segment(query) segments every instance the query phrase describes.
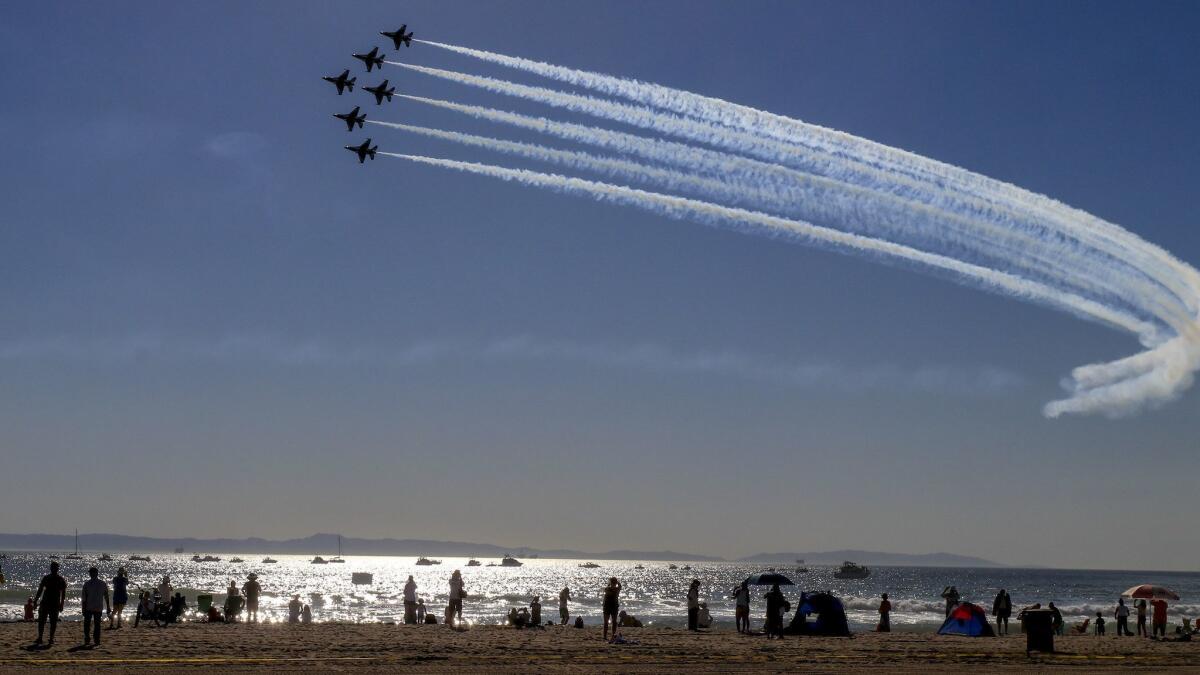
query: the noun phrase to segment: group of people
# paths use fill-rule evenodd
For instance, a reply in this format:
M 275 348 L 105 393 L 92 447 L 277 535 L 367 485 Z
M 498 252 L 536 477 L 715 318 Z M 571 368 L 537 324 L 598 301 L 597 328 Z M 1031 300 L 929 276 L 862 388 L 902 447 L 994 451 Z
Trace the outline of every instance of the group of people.
M 1147 632 L 1146 624 L 1148 604 L 1144 598 L 1136 601 L 1134 607 L 1136 615 L 1136 635 L 1147 637 L 1166 637 L 1166 631 L 1168 603 L 1162 599 L 1150 599 L 1149 606 L 1151 613 L 1151 631 Z M 1118 603 L 1112 612 L 1116 622 L 1117 636 L 1135 636 L 1128 628 L 1128 620 L 1131 613 L 1123 598 L 1118 598 Z M 1102 612 L 1097 611 L 1094 626 L 1095 635 L 1105 635 L 1105 620 Z M 1183 626 L 1187 627 L 1186 619 Z

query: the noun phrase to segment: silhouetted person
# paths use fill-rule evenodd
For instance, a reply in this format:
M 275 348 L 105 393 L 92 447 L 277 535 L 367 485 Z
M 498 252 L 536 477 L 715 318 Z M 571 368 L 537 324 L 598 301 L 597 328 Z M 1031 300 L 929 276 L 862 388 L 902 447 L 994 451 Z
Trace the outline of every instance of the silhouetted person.
M 84 645 L 88 645 L 90 632 L 95 646 L 100 646 L 102 612 L 107 611 L 111 614 L 109 589 L 106 583 L 98 577 L 98 571 L 97 567 L 90 567 L 89 572 L 89 579 L 82 584 L 81 597 L 81 607 L 83 615 L 83 623 Z
M 311 607 L 307 604 L 305 604 L 302 609 L 301 614 L 301 624 L 311 624 L 313 620 L 312 612 Z
M 1114 614 L 1117 624 L 1117 636 L 1132 636 L 1133 634 L 1128 628 L 1129 607 L 1124 602 L 1123 598 L 1118 598 L 1118 604 L 1114 610 Z
M 403 591 L 404 613 L 404 624 L 415 624 L 424 618 L 417 616 L 417 598 L 416 594 L 417 586 L 413 576 L 409 575 Z
M 887 593 L 882 593 L 881 600 L 878 610 L 880 618 L 877 628 L 877 632 L 890 632 L 890 618 L 891 604 Z
M 112 581 L 112 611 L 109 617 L 109 628 L 120 628 L 122 623 L 123 611 L 128 602 L 128 581 L 125 568 L 121 566 Z
M 299 594 L 294 594 L 288 605 L 288 623 L 298 623 L 303 608 Z
M 699 629 L 708 629 L 712 626 L 713 620 L 705 602 L 700 602 L 699 606 L 697 624 Z
M 953 607 L 959 603 L 960 599 L 959 591 L 953 585 L 946 588 L 943 592 L 942 596 L 945 600 L 945 616 L 949 617 Z
M 176 592 L 170 601 L 168 613 L 168 623 L 177 623 L 179 619 L 184 613 L 188 607 L 185 599 L 180 592 Z
M 245 606 L 247 613 L 247 622 L 257 622 L 258 616 L 259 598 L 261 591 L 261 587 L 257 580 L 258 576 L 254 573 L 250 573 L 247 577 L 247 581 L 242 588 L 242 592 L 245 597 Z
M 173 595 L 173 588 L 170 582 L 170 577 L 165 575 L 157 589 L 158 595 L 158 602 L 169 603 Z
M 604 590 L 602 606 L 604 626 L 603 631 L 603 638 L 607 640 L 610 620 L 614 636 L 618 630 L 619 598 L 621 585 L 616 577 L 611 577 L 608 584 Z
M 1152 636 L 1160 636 L 1165 637 L 1166 633 L 1167 613 L 1168 605 L 1166 601 L 1157 598 L 1150 601 L 1152 609 Z
M 735 606 L 735 619 L 738 632 L 743 633 L 750 633 L 750 594 L 747 582 L 743 582 L 734 592 Z
M 464 586 L 460 571 L 455 569 L 449 581 L 450 592 L 449 595 L 449 606 L 447 610 L 447 622 L 456 621 L 453 625 L 457 625 L 457 623 L 462 621 L 462 609 L 464 593 Z
M 698 579 L 693 579 L 690 585 L 686 596 L 687 604 L 688 630 L 693 631 L 698 630 L 699 596 L 700 583 Z
M 423 599 L 418 599 L 417 604 L 415 609 L 416 613 L 416 619 L 418 624 L 422 624 L 426 623 L 426 608 Z
M 571 598 L 569 587 L 565 587 L 560 591 L 559 598 L 559 612 L 561 625 L 567 625 L 569 618 L 569 613 L 568 604 Z
M 1105 635 L 1105 622 L 1102 616 L 1102 613 L 1098 611 L 1096 614 L 1096 619 L 1094 625 L 1095 635 L 1100 636 Z
M 26 622 L 33 622 L 35 619 L 35 611 L 36 607 L 33 596 L 28 596 L 24 608 L 23 620 Z
M 1150 637 L 1146 625 L 1146 617 L 1147 605 L 1145 599 L 1141 599 L 1136 603 L 1137 621 L 1137 635 L 1139 636 Z
M 783 619 L 784 605 L 786 600 L 780 589 L 778 584 L 774 584 L 769 592 L 764 595 L 766 602 L 766 610 L 767 614 L 765 626 L 768 638 L 775 637 L 783 638 Z
M 1064 620 L 1061 611 L 1057 608 L 1053 602 L 1048 603 L 1048 608 L 1052 614 L 1052 628 L 1055 635 L 1063 635 L 1064 627 Z
M 618 623 L 620 627 L 634 627 L 639 628 L 643 627 L 643 623 L 633 615 L 629 615 L 626 611 L 623 610 L 619 612 L 618 619 L 619 619 Z
M 53 560 L 50 564 L 50 573 L 43 577 L 34 597 L 34 601 L 38 606 L 37 620 L 38 624 L 38 636 L 35 644 L 42 644 L 45 625 L 48 619 L 50 626 L 48 646 L 53 644 L 59 616 L 64 607 L 66 590 L 66 580 L 58 573 L 59 563 Z
M 540 596 L 534 596 L 530 606 L 530 623 L 535 626 L 541 626 L 541 609 Z
M 1010 596 L 1005 589 L 1000 589 L 993 603 L 993 615 L 995 618 L 997 629 L 997 635 L 1004 635 L 1008 634 L 1008 624 L 1012 611 L 1012 604 Z

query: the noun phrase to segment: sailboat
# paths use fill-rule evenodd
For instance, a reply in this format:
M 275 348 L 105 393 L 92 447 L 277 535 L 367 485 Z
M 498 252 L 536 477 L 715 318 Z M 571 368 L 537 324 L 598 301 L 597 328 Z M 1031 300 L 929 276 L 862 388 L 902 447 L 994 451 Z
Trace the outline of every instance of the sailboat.
M 338 555 L 335 557 L 328 560 L 327 562 L 332 563 L 345 563 L 345 561 L 342 557 L 342 539 L 340 535 L 338 535 Z
M 78 531 L 76 528 L 75 533 L 75 548 L 74 553 L 68 554 L 64 556 L 64 560 L 81 560 L 82 558 L 79 552 L 79 540 Z

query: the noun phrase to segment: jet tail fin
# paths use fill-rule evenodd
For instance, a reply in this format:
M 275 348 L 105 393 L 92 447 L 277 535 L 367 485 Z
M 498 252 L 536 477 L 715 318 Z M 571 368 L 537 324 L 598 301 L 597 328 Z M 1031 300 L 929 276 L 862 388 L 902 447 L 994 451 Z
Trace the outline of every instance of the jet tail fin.
M 346 82 L 346 86 L 349 91 L 353 91 L 356 80 L 356 78 L 351 78 Z

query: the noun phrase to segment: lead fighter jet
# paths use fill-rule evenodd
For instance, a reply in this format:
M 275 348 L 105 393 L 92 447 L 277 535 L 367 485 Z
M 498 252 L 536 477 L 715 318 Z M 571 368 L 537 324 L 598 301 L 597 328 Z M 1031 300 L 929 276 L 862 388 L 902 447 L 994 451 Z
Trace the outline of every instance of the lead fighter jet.
M 374 46 L 371 51 L 366 54 L 362 54 L 356 53 L 352 54 L 353 58 L 359 59 L 365 63 L 367 68 L 367 72 L 371 72 L 373 67 L 377 67 L 382 68 L 384 57 L 378 54 L 379 48 Z
M 348 131 L 352 131 L 356 122 L 361 130 L 364 126 L 364 122 L 366 118 L 365 114 L 359 114 L 360 107 L 356 106 L 353 110 L 348 113 L 338 113 L 333 115 L 333 116 L 346 122 Z
M 395 91 L 395 87 L 388 88 L 388 80 L 386 79 L 381 83 L 374 87 L 363 87 L 363 90 L 371 93 L 376 97 L 377 105 L 381 105 L 382 101 L 385 97 L 390 102 Z
M 347 68 L 343 73 L 336 77 L 330 76 L 323 76 L 322 79 L 335 85 L 340 96 L 344 89 L 353 90 L 356 78 L 349 78 L 349 71 Z
M 344 146 L 344 148 L 357 154 L 360 164 L 364 163 L 366 158 L 369 156 L 374 161 L 378 146 L 370 147 L 371 139 L 369 138 L 358 146 Z
M 398 50 L 402 44 L 411 47 L 411 40 L 414 34 L 410 31 L 406 35 L 405 31 L 408 25 L 404 24 L 396 32 L 381 31 L 380 35 L 393 39 L 394 45 L 394 49 Z

